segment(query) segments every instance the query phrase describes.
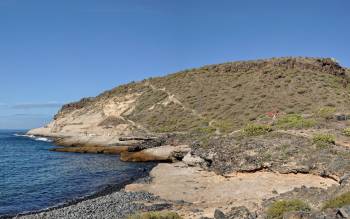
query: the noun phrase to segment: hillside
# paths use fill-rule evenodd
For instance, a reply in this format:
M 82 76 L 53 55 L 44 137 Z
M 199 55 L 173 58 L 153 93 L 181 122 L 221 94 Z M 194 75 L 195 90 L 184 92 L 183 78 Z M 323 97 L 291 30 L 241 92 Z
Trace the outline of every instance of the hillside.
M 140 82 L 126 84 L 105 92 L 95 98 L 85 98 L 80 101 L 63 106 L 54 119 L 46 128 L 31 131 L 35 134 L 52 135 L 89 135 L 123 136 L 155 133 L 199 131 L 222 133 L 230 133 L 243 127 L 248 123 L 260 121 L 270 114 L 297 114 L 310 115 L 326 107 L 333 108 L 338 112 L 348 112 L 350 102 L 349 71 L 331 59 L 303 58 L 275 58 L 264 60 L 236 62 L 213 65 L 183 71 L 163 77 L 146 79 Z
M 125 189 L 129 192 L 148 192 L 170 202 L 166 208 L 175 211 L 185 218 L 287 218 L 345 218 L 350 212 L 350 71 L 332 59 L 304 58 L 298 57 L 227 63 L 207 66 L 180 72 L 163 77 L 153 78 L 120 86 L 93 98 L 85 98 L 80 101 L 63 106 L 51 123 L 44 127 L 32 130 L 28 133 L 53 137 L 58 145 L 69 146 L 52 149 L 63 152 L 102 153 L 120 154 L 120 159 L 124 161 L 161 161 L 151 172 L 149 180 L 128 185 Z

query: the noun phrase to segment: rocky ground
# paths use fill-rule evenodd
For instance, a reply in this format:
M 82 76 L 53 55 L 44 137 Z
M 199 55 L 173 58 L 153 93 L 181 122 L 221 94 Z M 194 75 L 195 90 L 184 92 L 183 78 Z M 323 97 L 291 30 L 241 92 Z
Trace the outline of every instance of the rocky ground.
M 99 219 L 103 218 L 108 219 L 125 219 L 129 215 L 136 212 L 141 211 L 154 211 L 163 210 L 169 208 L 170 204 L 166 202 L 161 200 L 157 197 L 151 194 L 143 192 L 131 192 L 119 191 L 108 195 L 89 200 L 86 200 L 77 204 L 66 207 L 35 214 L 20 216 L 14 218 L 29 219 L 50 219 L 54 218 L 67 219 L 73 219 L 90 218 Z
M 129 142 L 127 146 L 90 146 L 64 147 L 62 151 L 79 150 L 74 152 L 89 152 L 96 153 L 95 149 L 101 150 L 112 149 L 117 153 L 121 153 L 121 159 L 125 161 L 162 161 L 151 171 L 149 180 L 127 185 L 124 191 L 91 200 L 85 201 L 68 207 L 34 215 L 24 216 L 30 218 L 98 218 L 102 216 L 106 218 L 125 218 L 127 214 L 143 211 L 167 209 L 176 212 L 185 219 L 213 218 L 217 219 L 232 218 L 279 218 L 269 216 L 269 208 L 281 200 L 296 200 L 308 206 L 308 211 L 298 211 L 286 210 L 285 218 L 335 218 L 347 212 L 346 204 L 342 205 L 344 209 L 337 207 L 322 209 L 326 202 L 349 191 L 350 148 L 344 144 L 333 142 L 327 142 L 323 145 L 318 145 L 312 140 L 313 133 L 324 133 L 328 130 L 337 130 L 321 127 L 312 129 L 278 129 L 252 136 L 244 135 L 242 131 L 234 132 L 228 135 L 209 135 L 201 133 L 176 133 L 150 137 L 138 137 L 118 138 L 119 142 Z M 333 131 L 334 136 L 339 134 Z M 79 151 L 82 147 L 85 151 Z
M 192 204 L 185 206 L 175 206 L 174 210 L 185 218 L 193 218 L 209 217 L 213 218 L 215 210 L 219 209 L 225 212 L 229 212 L 232 207 L 244 206 L 252 212 L 257 214 L 261 214 L 263 210 L 262 205 L 263 200 L 276 197 L 295 188 L 299 188 L 304 186 L 309 188 L 312 187 L 323 189 L 338 185 L 336 181 L 318 176 L 306 174 L 281 174 L 263 171 L 252 173 L 239 173 L 226 177 L 218 175 L 213 172 L 206 171 L 199 167 L 189 167 L 185 164 L 180 162 L 172 164 L 160 164 L 152 170 L 150 174 L 152 181 L 147 184 L 140 184 L 136 183 L 126 186 L 126 191 L 145 191 L 156 195 L 164 199 L 175 202 L 181 200 Z

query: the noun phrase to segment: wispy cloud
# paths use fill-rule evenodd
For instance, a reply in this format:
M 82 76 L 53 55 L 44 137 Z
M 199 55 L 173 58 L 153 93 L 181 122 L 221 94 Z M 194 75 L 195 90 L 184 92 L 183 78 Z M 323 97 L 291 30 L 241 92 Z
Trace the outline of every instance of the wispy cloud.
M 4 103 L 0 103 L 0 109 L 3 108 L 7 108 L 8 106 L 8 105 Z
M 45 114 L 36 114 L 32 113 L 34 114 L 28 113 L 29 114 L 25 113 L 18 113 L 18 114 L 2 115 L 0 115 L 0 118 L 48 118 L 52 116 Z
M 11 108 L 14 109 L 29 109 L 46 108 L 58 108 L 62 106 L 63 104 L 64 103 L 59 103 L 54 102 L 50 103 L 23 103 L 11 105 Z
M 56 102 L 38 103 L 26 103 L 8 104 L 0 102 L 0 109 L 8 108 L 9 109 L 32 109 L 49 108 L 58 108 L 62 106 L 64 104 L 62 103 Z

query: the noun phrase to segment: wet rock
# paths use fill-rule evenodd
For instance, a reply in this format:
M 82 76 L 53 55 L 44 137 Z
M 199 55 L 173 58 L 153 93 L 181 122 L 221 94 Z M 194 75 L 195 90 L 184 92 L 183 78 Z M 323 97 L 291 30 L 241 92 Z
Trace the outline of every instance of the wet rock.
M 50 151 L 61 152 L 83 153 L 94 153 L 99 154 L 97 153 L 110 154 L 119 154 L 128 150 L 128 146 L 76 146 L 74 147 L 59 147 L 50 149 Z

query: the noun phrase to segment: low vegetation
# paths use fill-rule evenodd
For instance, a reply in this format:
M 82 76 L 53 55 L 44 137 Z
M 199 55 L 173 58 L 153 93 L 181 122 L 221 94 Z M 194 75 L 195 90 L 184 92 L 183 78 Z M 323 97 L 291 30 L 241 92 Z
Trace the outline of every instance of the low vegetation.
M 330 144 L 335 144 L 335 137 L 333 135 L 329 134 L 317 134 L 313 136 L 313 143 L 319 147 L 325 147 L 329 145 Z
M 296 200 L 280 200 L 275 202 L 270 205 L 267 211 L 267 218 L 270 219 L 281 219 L 283 218 L 283 214 L 288 212 L 295 211 L 310 211 L 311 209 L 307 204 L 300 200 L 294 199 Z
M 297 129 L 308 128 L 313 126 L 316 125 L 316 121 L 313 119 L 306 119 L 302 116 L 298 114 L 288 114 L 281 117 L 277 120 L 276 125 L 278 128 L 287 129 L 293 128 Z
M 267 133 L 272 131 L 272 127 L 268 125 L 260 124 L 249 124 L 245 126 L 242 132 L 243 132 L 243 135 L 248 136 L 255 136 L 267 134 Z
M 128 110 L 121 116 L 130 120 L 152 132 L 162 133 L 167 132 L 182 132 L 191 131 L 204 126 L 209 121 L 216 121 L 210 124 L 223 134 L 242 129 L 247 122 L 258 123 L 259 116 L 268 114 L 270 112 L 282 112 L 295 115 L 284 117 L 279 121 L 279 125 L 284 128 L 293 128 L 308 127 L 313 125 L 313 121 L 302 118 L 297 114 L 314 114 L 318 117 L 325 118 L 331 118 L 334 114 L 336 109 L 340 111 L 347 109 L 350 104 L 349 91 L 347 84 L 350 80 L 344 75 L 345 69 L 331 59 L 291 57 L 250 61 L 234 62 L 205 66 L 176 73 L 161 77 L 152 78 L 138 82 L 120 86 L 91 99 L 85 99 L 77 103 L 66 105 L 61 111 L 69 111 L 78 109 L 77 116 L 86 114 L 90 109 L 94 109 L 98 106 L 102 108 L 106 100 L 111 100 L 115 97 L 130 95 L 137 96 L 133 110 Z M 56 117 L 64 116 L 64 113 L 59 113 Z M 114 120 L 113 125 L 119 122 Z
M 163 211 L 157 212 L 153 211 L 151 212 L 139 213 L 132 215 L 129 216 L 128 219 L 183 219 L 178 214 L 174 212 Z
M 212 124 L 222 133 L 229 133 L 243 127 L 249 121 L 256 123 L 260 115 L 274 111 L 298 114 L 302 113 L 309 114 L 316 113 L 320 117 L 330 118 L 335 108 L 343 109 L 350 105 L 350 100 L 347 96 L 348 91 L 344 86 L 344 78 L 337 73 L 345 71 L 338 64 L 328 59 L 290 58 L 273 59 L 244 62 L 236 62 L 213 65 L 188 70 L 162 77 L 154 78 L 144 81 L 143 87 L 138 83 L 131 84 L 129 88 L 130 92 L 138 92 L 142 93 L 137 102 L 135 110 L 127 117 L 131 120 L 139 123 L 151 131 L 160 132 L 189 131 L 202 126 L 206 121 L 217 121 Z M 315 123 L 310 120 L 301 118 L 294 115 L 281 122 L 280 125 L 287 128 L 311 127 Z M 175 97 L 178 102 L 165 104 L 169 99 L 169 95 Z M 333 68 L 324 68 L 325 64 Z M 149 83 L 155 90 L 150 89 Z
M 323 209 L 332 208 L 338 208 L 342 207 L 346 205 L 350 205 L 350 192 L 347 192 L 343 194 L 330 200 L 326 201 L 323 207 Z
M 322 107 L 324 108 L 320 108 L 317 113 L 318 116 L 325 119 L 332 119 L 336 111 L 336 108 L 332 107 Z
M 350 127 L 344 129 L 343 130 L 342 134 L 346 136 L 350 137 Z

